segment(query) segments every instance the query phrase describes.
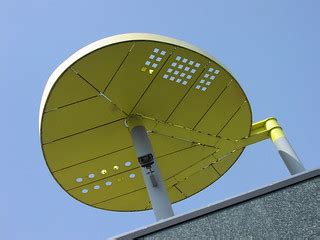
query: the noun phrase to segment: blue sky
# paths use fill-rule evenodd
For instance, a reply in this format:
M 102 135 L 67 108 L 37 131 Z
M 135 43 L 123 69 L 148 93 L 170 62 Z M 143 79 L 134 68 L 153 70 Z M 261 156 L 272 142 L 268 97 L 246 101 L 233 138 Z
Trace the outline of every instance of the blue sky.
M 0 14 L 0 54 L 1 144 L 0 239 L 78 239 L 103 239 L 154 222 L 152 211 L 133 213 L 121 213 L 105 211 L 89 207 L 73 199 L 62 190 L 50 175 L 42 155 L 38 133 L 38 111 L 43 90 L 49 76 L 59 64 L 77 50 L 94 41 L 115 34 L 131 32 L 147 32 L 165 35 L 189 42 L 203 49 L 215 57 L 232 71 L 248 96 L 253 112 L 254 122 L 272 116 L 277 117 L 288 137 L 307 169 L 319 167 L 319 137 L 320 69 L 320 27 L 320 2 L 315 0 L 231 1 L 155 1 L 151 0 L 135 1 L 35 1 L 1 1 Z M 288 177 L 289 174 L 270 141 L 265 141 L 248 147 L 234 166 L 219 181 L 200 193 L 174 206 L 174 210 L 178 214 L 198 208 Z

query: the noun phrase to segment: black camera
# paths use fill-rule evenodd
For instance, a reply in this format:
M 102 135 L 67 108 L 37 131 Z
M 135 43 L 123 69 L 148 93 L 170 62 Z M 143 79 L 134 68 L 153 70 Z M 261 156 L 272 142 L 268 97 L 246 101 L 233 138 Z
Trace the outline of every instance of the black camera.
M 143 167 L 150 168 L 153 163 L 154 163 L 154 159 L 152 154 L 148 154 L 143 156 L 142 156 L 138 158 L 138 160 L 142 168 Z

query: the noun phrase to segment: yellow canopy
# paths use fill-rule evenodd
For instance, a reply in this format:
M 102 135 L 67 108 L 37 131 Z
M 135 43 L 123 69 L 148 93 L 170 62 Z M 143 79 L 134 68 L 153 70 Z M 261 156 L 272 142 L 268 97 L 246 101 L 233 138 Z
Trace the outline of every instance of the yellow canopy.
M 151 207 L 141 172 L 132 143 L 126 120 L 130 116 L 135 115 L 140 117 L 148 131 L 162 176 L 172 203 L 180 201 L 198 192 L 213 183 L 231 167 L 243 151 L 243 147 L 236 148 L 236 141 L 249 137 L 252 121 L 252 116 L 249 103 L 242 89 L 232 75 L 213 58 L 195 47 L 183 42 L 166 37 L 150 34 L 124 34 L 100 40 L 78 51 L 57 68 L 50 78 L 45 89 L 40 109 L 40 133 L 43 153 L 51 173 L 64 190 L 79 201 L 98 208 L 119 211 L 133 211 L 150 209 Z

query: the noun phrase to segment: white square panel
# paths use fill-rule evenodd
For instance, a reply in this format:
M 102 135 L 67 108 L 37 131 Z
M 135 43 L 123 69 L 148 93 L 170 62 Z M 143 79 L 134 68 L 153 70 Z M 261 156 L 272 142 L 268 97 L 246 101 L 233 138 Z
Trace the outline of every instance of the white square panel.
M 166 53 L 166 51 L 161 51 L 160 55 L 164 56 Z

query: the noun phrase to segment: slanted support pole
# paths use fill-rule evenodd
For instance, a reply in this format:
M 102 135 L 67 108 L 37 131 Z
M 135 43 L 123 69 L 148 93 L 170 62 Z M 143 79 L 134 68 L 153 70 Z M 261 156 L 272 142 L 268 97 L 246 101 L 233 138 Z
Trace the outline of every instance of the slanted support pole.
M 174 213 L 165 187 L 157 164 L 147 132 L 140 118 L 136 116 L 130 116 L 127 120 L 127 122 L 136 152 L 141 168 L 142 173 L 155 216 L 157 221 L 168 218 L 174 215 Z
M 286 166 L 291 174 L 292 175 L 306 171 L 303 165 L 287 139 L 281 127 L 278 123 L 276 118 L 272 117 L 267 119 L 266 119 L 253 124 L 251 130 L 250 136 L 248 138 L 240 140 L 238 144 L 239 147 L 242 147 L 253 144 L 257 142 L 262 141 L 266 139 L 271 139 L 279 153 Z
M 267 120 L 265 124 L 266 129 L 271 132 L 270 133 L 270 137 L 285 164 L 292 176 L 293 175 L 305 171 L 305 169 L 303 165 L 287 139 L 282 129 L 275 118 L 270 118 L 272 119 Z

